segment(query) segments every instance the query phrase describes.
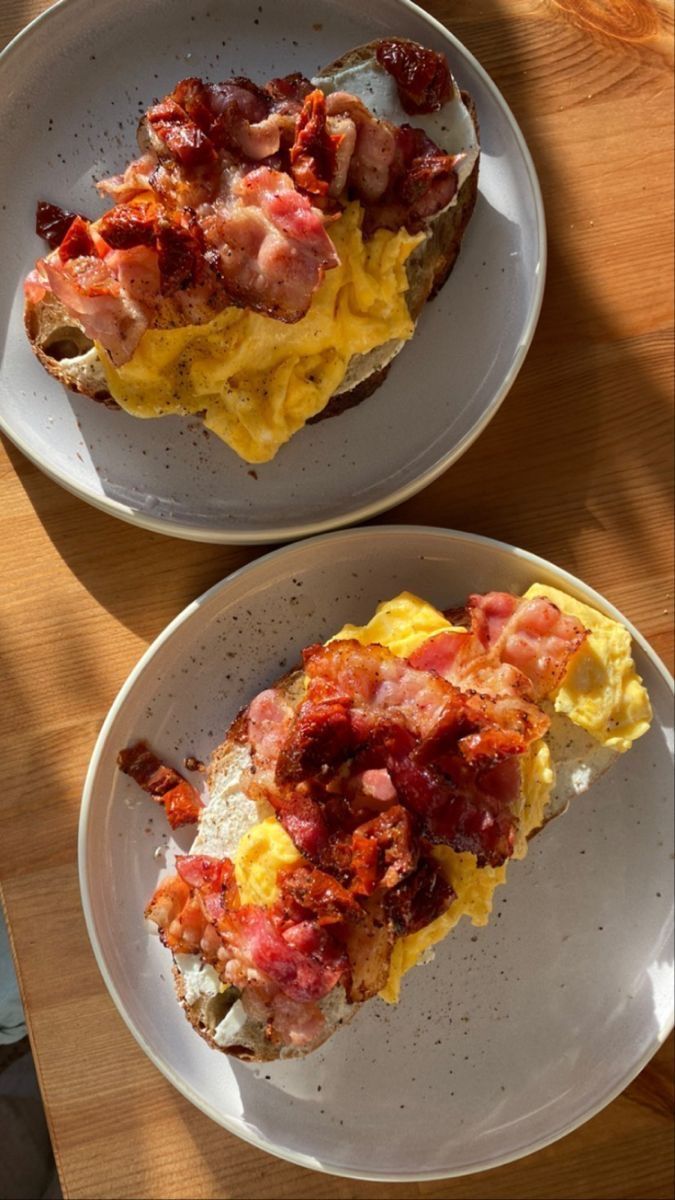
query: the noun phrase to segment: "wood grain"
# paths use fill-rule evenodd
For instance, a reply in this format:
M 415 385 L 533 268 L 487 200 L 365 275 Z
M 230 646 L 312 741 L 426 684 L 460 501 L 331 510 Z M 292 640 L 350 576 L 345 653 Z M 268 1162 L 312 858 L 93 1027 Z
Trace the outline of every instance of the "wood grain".
M 5 781 L 0 798 L 0 875 L 39 1076 L 66 1197 L 363 1197 L 570 1197 L 656 1198 L 673 1196 L 672 1038 L 620 1098 L 565 1140 L 519 1162 L 481 1175 L 413 1187 L 359 1183 L 306 1172 L 253 1149 L 213 1125 L 175 1093 L 138 1049 L 111 1005 L 90 952 L 79 904 L 75 851 L 80 787 L 98 729 L 117 690 L 149 641 L 194 596 L 261 551 L 194 545 L 144 533 L 85 506 L 45 478 L 8 443 L 0 460 L 0 533 L 4 550 L 0 635 L 4 672 L 2 753 Z M 380 519 L 465 528 L 526 546 L 578 574 L 618 605 L 672 666 L 672 10 L 669 3 L 635 0 L 431 0 L 427 8 L 450 27 L 489 70 L 513 109 L 530 145 L 543 187 L 550 237 L 550 263 L 543 312 L 532 349 L 513 390 L 490 426 L 458 464 L 417 497 Z M 42 0 L 6 0 L 0 12 L 0 42 L 5 42 L 45 6 Z

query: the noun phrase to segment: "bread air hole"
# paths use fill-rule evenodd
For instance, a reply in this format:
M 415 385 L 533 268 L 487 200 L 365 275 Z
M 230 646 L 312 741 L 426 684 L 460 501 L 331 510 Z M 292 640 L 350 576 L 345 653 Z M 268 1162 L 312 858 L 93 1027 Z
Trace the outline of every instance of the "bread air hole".
M 58 362 L 83 356 L 93 348 L 93 343 L 84 332 L 76 327 L 62 327 L 52 331 L 42 344 L 43 351 L 53 359 Z

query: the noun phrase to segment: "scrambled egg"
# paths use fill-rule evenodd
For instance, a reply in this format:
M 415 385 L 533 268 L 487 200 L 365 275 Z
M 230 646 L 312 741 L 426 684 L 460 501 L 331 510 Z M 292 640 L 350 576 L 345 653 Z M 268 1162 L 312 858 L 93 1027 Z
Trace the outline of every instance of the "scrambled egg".
M 647 729 L 651 713 L 648 697 L 636 673 L 630 654 L 630 636 L 623 627 L 555 589 L 536 584 L 525 595 L 546 595 L 568 614 L 577 616 L 591 632 L 586 645 L 577 653 L 560 687 L 552 695 L 556 709 L 595 735 L 605 745 L 621 751 Z M 433 945 L 445 937 L 464 915 L 477 927 L 489 921 L 495 889 L 506 880 L 507 866 L 479 868 L 472 853 L 459 853 L 444 845 L 432 850 L 457 895 L 448 910 L 422 930 L 398 939 L 394 945 L 388 981 L 379 995 L 390 1004 L 398 1001 L 402 976 L 425 956 Z M 365 626 L 346 625 L 334 638 L 354 638 L 362 644 L 377 642 L 401 656 L 407 656 L 432 635 L 453 627 L 437 609 L 406 591 L 394 599 L 380 604 L 373 618 Z M 277 871 L 301 859 L 290 838 L 273 817 L 252 828 L 241 841 L 235 859 L 235 874 L 244 903 L 270 904 L 278 897 Z M 527 851 L 527 836 L 541 825 L 555 776 L 548 745 L 541 739 L 530 746 L 520 761 L 521 783 L 519 826 L 513 858 L 523 858 Z
M 192 414 L 205 412 L 204 424 L 249 463 L 269 462 L 285 442 L 328 402 L 343 380 L 350 359 L 392 340 L 410 339 L 414 328 L 404 297 L 408 284 L 405 261 L 424 236 L 379 229 L 369 241 L 362 240 L 363 208 L 353 201 L 329 230 L 340 258 L 340 265 L 327 271 L 306 316 L 293 325 L 244 309 L 229 307 L 206 325 L 147 330 L 131 360 L 117 369 L 97 344 L 111 394 L 127 412 L 146 419 L 171 413 Z
M 552 694 L 555 708 L 598 740 L 601 744 L 619 752 L 627 751 L 634 740 L 646 732 L 651 722 L 652 712 L 649 698 L 632 660 L 630 634 L 622 625 L 585 604 L 552 587 L 534 583 L 525 593 L 526 597 L 546 596 L 565 613 L 578 619 L 590 633 L 575 655 L 561 684 Z
M 242 904 L 271 906 L 281 893 L 276 880 L 278 871 L 289 868 L 303 859 L 290 837 L 273 815 L 254 826 L 240 839 L 234 858 L 234 873 Z
M 359 627 L 347 623 L 331 640 L 355 640 L 363 645 L 378 643 L 386 647 L 395 654 L 402 657 L 408 657 L 427 640 L 442 631 L 460 629 L 454 626 L 432 605 L 408 592 L 403 592 L 392 600 L 383 602 L 378 606 L 374 615 L 366 625 Z

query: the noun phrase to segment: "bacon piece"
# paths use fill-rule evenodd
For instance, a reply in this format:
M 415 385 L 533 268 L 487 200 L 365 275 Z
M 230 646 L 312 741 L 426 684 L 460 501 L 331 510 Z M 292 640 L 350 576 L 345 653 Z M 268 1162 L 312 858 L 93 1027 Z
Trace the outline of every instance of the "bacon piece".
M 364 220 L 364 232 L 368 235 L 378 228 L 398 229 L 403 226 L 410 232 L 416 232 L 423 228 L 429 218 L 446 207 L 455 196 L 458 186 L 457 169 L 463 159 L 464 154 L 446 155 L 422 130 L 403 125 L 395 128 L 396 147 L 385 192 L 367 208 Z
M 356 785 L 368 802 L 374 801 L 378 804 L 387 806 L 396 800 L 396 793 L 390 776 L 386 768 L 372 769 L 363 770 L 360 775 L 352 776 L 351 783 Z
M 172 768 L 167 766 L 151 751 L 146 742 L 140 741 L 118 752 L 117 763 L 119 769 L 129 776 L 156 801 L 164 805 L 169 822 L 173 828 L 196 822 L 202 807 L 199 796 L 195 788 L 177 772 Z
M 164 99 L 171 100 L 181 108 L 193 123 L 197 125 L 205 135 L 210 136 L 214 119 L 214 114 L 211 103 L 211 95 L 213 88 L 205 85 L 199 77 L 188 77 L 178 82 L 172 93 Z
M 520 778 L 517 759 L 512 757 L 479 770 L 458 755 L 453 758 L 446 757 L 442 773 L 434 766 L 421 764 L 411 757 L 392 764 L 390 768 L 400 799 L 422 819 L 425 835 L 433 842 L 447 844 L 460 852 L 469 851 L 476 856 L 478 865 L 500 865 L 512 854 L 516 827 L 514 811 L 520 788 Z
M 316 1001 L 327 995 L 345 974 L 348 968 L 347 956 L 327 932 L 305 921 L 281 933 L 267 910 L 251 906 L 246 906 L 227 914 L 221 923 L 224 938 L 232 950 L 240 952 L 260 971 L 273 981 L 286 996 L 295 1001 Z
M 183 910 L 190 896 L 190 886 L 177 876 L 165 878 L 158 886 L 145 910 L 145 917 L 153 921 L 160 930 L 167 929 Z
M 409 209 L 408 225 L 412 219 L 417 222 L 445 207 L 455 195 L 458 186 L 457 167 L 465 155 L 450 155 L 443 152 L 423 131 L 404 124 L 398 131 L 399 150 L 403 157 L 403 166 L 396 184 L 396 190 L 402 201 Z
M 200 243 L 194 233 L 178 224 L 167 220 L 159 220 L 157 230 L 157 245 L 159 270 L 164 294 L 192 286 L 197 280 L 202 259 L 202 253 Z
M 137 245 L 125 250 L 110 251 L 105 257 L 106 268 L 111 272 L 119 284 L 122 296 L 126 297 L 128 302 L 135 303 L 147 318 L 148 322 L 158 303 L 160 287 L 160 273 L 158 256 L 154 248 L 142 245 Z
M 533 704 L 518 696 L 494 696 L 461 692 L 455 685 L 429 672 L 417 670 L 382 647 L 341 641 L 304 651 L 308 686 L 305 700 L 280 752 L 302 750 L 293 756 L 294 782 L 306 771 L 329 792 L 334 788 L 361 801 L 357 785 L 364 771 L 385 769 L 399 802 L 418 817 L 431 840 L 444 841 L 458 849 L 471 849 L 482 863 L 498 864 L 511 854 L 515 829 L 515 805 L 519 792 L 518 756 L 548 728 L 548 718 Z M 380 880 L 377 855 L 366 839 L 352 842 L 352 866 L 360 891 L 367 895 Z M 330 709 L 331 695 L 341 707 L 341 734 L 338 752 L 323 760 L 325 745 L 321 713 Z M 334 806 L 312 800 L 314 811 L 328 822 L 320 854 L 329 856 L 335 836 L 350 825 Z M 513 760 L 515 771 L 502 773 L 511 786 L 494 790 L 492 772 L 499 764 Z M 283 801 L 287 813 L 294 811 L 297 793 L 290 789 Z M 326 765 L 327 777 L 321 777 L 320 762 Z M 339 768 L 333 785 L 329 777 Z
M 448 679 L 452 679 L 452 671 L 456 660 L 463 652 L 471 641 L 472 633 L 468 630 L 464 632 L 444 631 L 428 639 L 409 656 L 408 661 L 415 669 L 431 671 Z
M 391 39 L 381 39 L 376 45 L 376 59 L 395 80 L 401 104 L 408 114 L 419 114 L 437 111 L 452 98 L 453 90 L 452 78 L 444 55 L 409 40 Z
M 409 657 L 410 664 L 419 669 L 428 669 L 463 687 L 473 687 L 482 692 L 494 695 L 512 695 L 537 700 L 549 695 L 565 674 L 570 660 L 588 634 L 576 619 L 562 614 L 555 604 L 542 596 L 526 600 L 507 593 L 490 592 L 484 595 L 471 595 L 468 602 L 471 630 L 466 633 L 443 632 L 422 646 Z
M 329 831 L 323 814 L 319 806 L 306 790 L 299 788 L 294 790 L 288 789 L 271 790 L 266 796 L 276 809 L 278 818 L 297 848 L 312 861 L 322 861 L 329 841 Z
M 145 917 L 157 925 L 162 942 L 174 952 L 194 954 L 207 952 L 204 943 L 209 923 L 199 899 L 192 891 L 188 884 L 178 876 L 172 876 L 161 881 L 145 911 Z M 209 948 L 209 961 L 216 961 L 217 951 L 220 947 L 220 938 L 215 945 L 209 938 L 206 944 Z
M 374 819 L 359 826 L 352 835 L 352 868 L 354 876 L 352 889 L 356 894 L 369 895 L 378 887 L 385 889 L 393 888 L 416 867 L 419 849 L 411 815 L 402 805 L 394 805 Z
M 453 750 L 457 746 L 465 759 L 473 762 L 478 758 L 497 760 L 507 755 L 523 753 L 529 744 L 546 733 L 550 723 L 549 718 L 535 705 L 516 696 L 495 696 L 456 691 L 436 726 L 417 747 L 415 754 L 420 761 L 430 762 L 443 759 L 448 747 Z
M 236 907 L 238 903 L 238 891 L 234 877 L 233 863 L 228 858 L 220 859 L 202 855 L 176 855 L 176 866 L 179 876 L 197 892 L 206 918 L 210 921 L 216 923 L 224 916 L 228 905 Z
M 297 71 L 283 77 L 275 77 L 265 85 L 264 90 L 271 98 L 276 109 L 283 112 L 299 112 L 307 96 L 313 89 L 313 85 L 310 80 Z
M 268 93 L 246 78 L 238 77 L 232 80 L 207 87 L 208 101 L 212 114 L 210 135 L 216 145 L 237 156 L 259 161 L 274 154 L 279 150 L 283 120 L 270 112 L 272 100 Z
M 330 117 L 347 118 L 353 123 L 355 130 L 355 143 L 348 170 L 348 184 L 366 205 L 380 200 L 390 183 L 391 171 L 396 159 L 397 147 L 396 127 L 389 122 L 374 116 L 360 99 L 346 92 L 333 92 L 326 97 L 326 112 Z
M 523 673 L 530 681 L 534 698 L 541 698 L 550 694 L 564 676 L 569 662 L 587 636 L 587 632 L 576 618 L 564 615 L 556 605 L 543 596 L 519 601 L 496 638 L 492 629 L 489 641 L 492 653 L 501 661 L 511 665 Z M 486 606 L 493 607 L 493 593 L 483 597 L 472 596 L 468 599 L 471 615 L 482 614 Z
M 281 749 L 276 765 L 275 779 L 278 784 L 295 783 L 333 769 L 348 757 L 355 747 L 354 737 L 350 720 L 350 700 L 330 695 L 323 700 L 312 698 L 300 706 L 293 721 L 291 730 Z
M 176 860 L 176 866 L 179 876 L 193 888 L 203 888 L 212 889 L 222 887 L 227 881 L 232 871 L 232 862 L 228 859 L 220 859 L 204 855 L 177 855 Z
M 130 775 L 139 786 L 153 796 L 161 796 L 177 784 L 182 778 L 174 768 L 165 765 L 149 748 L 146 742 L 140 741 L 120 751 L 117 757 L 117 766 L 126 774 Z
M 170 97 L 167 98 L 149 109 L 146 116 L 147 125 L 157 144 L 162 147 L 187 170 L 198 168 L 213 168 L 217 160 L 216 150 L 211 140 L 178 103 Z
M 496 643 L 505 626 L 518 607 L 519 598 L 509 593 L 491 592 L 484 595 L 470 594 L 467 603 L 467 611 L 471 626 L 471 631 L 485 649 Z
M 202 806 L 197 792 L 189 782 L 183 779 L 172 788 L 165 792 L 161 798 L 170 826 L 175 829 L 187 824 L 194 824 L 197 820 Z
M 208 97 L 207 103 L 211 114 L 210 134 L 220 144 L 220 135 L 229 133 L 231 141 L 234 129 L 244 120 L 250 124 L 255 124 L 264 120 L 269 114 L 271 106 L 271 98 L 268 93 L 246 77 L 240 76 L 217 84 L 207 85 L 205 90 Z
M 445 911 L 456 897 L 455 893 L 442 871 L 438 863 L 433 859 L 426 857 L 421 859 L 415 870 L 398 883 L 384 898 L 385 912 L 395 931 L 398 936 L 413 933 L 424 928 Z
M 343 921 L 348 917 L 355 920 L 360 919 L 360 910 L 358 904 L 349 891 L 345 888 L 331 875 L 316 868 L 300 865 L 283 874 L 280 880 L 283 906 L 287 909 L 292 904 L 309 911 L 316 920 L 319 926 Z
M 268 769 L 275 764 L 293 719 L 293 710 L 290 704 L 279 688 L 269 688 L 258 694 L 249 705 L 246 711 L 247 735 L 257 771 Z
M 307 697 L 310 701 L 317 686 L 325 696 L 328 685 L 332 685 L 338 695 L 351 697 L 355 733 L 364 743 L 379 719 L 402 723 L 416 735 L 423 736 L 435 727 L 449 699 L 454 697 L 456 689 L 445 681 L 426 672 L 413 670 L 405 661 L 379 645 L 363 646 L 353 640 L 340 640 L 325 646 L 313 646 L 304 651 L 305 670 L 309 681 Z
M 98 192 L 103 196 L 110 196 L 116 204 L 126 203 L 141 193 L 151 192 L 150 179 L 158 164 L 157 154 L 151 151 L 147 151 L 139 159 L 132 161 L 123 173 L 101 180 L 95 184 Z
M 306 197 L 297 192 L 288 176 L 265 167 L 259 167 L 236 180 L 226 201 L 220 201 L 197 214 L 208 245 L 218 252 L 218 268 L 231 300 L 235 303 L 292 323 L 304 316 L 325 271 L 338 264 L 338 256 L 325 230 L 321 216 Z
M 71 315 L 75 316 L 88 336 L 105 347 L 115 365 L 120 365 L 131 357 L 148 325 L 148 317 L 143 307 L 126 295 L 107 264 L 98 257 L 81 257 L 62 263 L 56 253 L 41 261 L 51 290 Z
M 261 88 L 246 77 L 238 77 L 215 84 L 205 84 L 198 78 L 183 79 L 162 103 L 174 113 L 174 106 L 219 152 L 234 156 L 239 162 L 242 158 L 257 161 L 270 158 L 279 151 L 282 141 L 292 144 L 295 130 L 294 118 L 302 108 L 301 81 L 311 90 L 311 86 L 301 75 L 273 81 L 271 86 Z M 151 120 L 145 124 L 150 143 L 156 146 L 155 127 Z
M 46 240 L 51 249 L 57 249 L 74 221 L 78 219 L 86 223 L 87 219 L 76 213 L 64 210 L 60 206 L 43 201 L 38 201 L 36 208 L 35 227 L 36 234 Z
M 532 691 L 529 678 L 511 665 L 498 662 L 494 656 L 487 653 L 471 631 L 460 632 L 445 631 L 428 640 L 409 657 L 410 664 L 418 669 L 428 670 L 440 675 L 464 689 L 473 689 L 480 693 L 495 696 L 510 696 L 527 700 L 531 699 Z

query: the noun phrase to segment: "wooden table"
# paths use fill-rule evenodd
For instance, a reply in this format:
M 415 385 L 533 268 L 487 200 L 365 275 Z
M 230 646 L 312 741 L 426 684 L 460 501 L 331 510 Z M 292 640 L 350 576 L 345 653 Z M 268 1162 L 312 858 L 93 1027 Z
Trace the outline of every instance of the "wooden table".
M 65 1196 L 69 1197 L 665 1197 L 673 1194 L 670 1049 L 665 1046 L 620 1098 L 568 1138 L 518 1163 L 462 1180 L 408 1187 L 359 1183 L 311 1173 L 254 1150 L 217 1127 L 174 1091 L 141 1052 L 117 1015 L 94 963 L 80 909 L 76 863 L 76 835 L 81 784 L 99 727 L 117 690 L 148 643 L 189 600 L 259 552 L 172 541 L 132 528 L 85 505 L 54 485 L 7 443 L 3 454 L 0 526 L 3 547 L 2 634 L 4 656 L 3 785 L 0 801 L 0 873 L 31 1037 Z M 538 167 L 548 216 L 550 261 L 544 309 L 529 357 L 507 401 L 485 433 L 457 465 L 423 492 L 381 520 L 437 524 L 488 534 L 530 548 L 581 576 L 631 617 L 667 662 L 672 662 L 671 423 L 671 151 L 670 4 L 638 0 L 430 0 L 428 9 L 445 21 L 491 72 L 524 130 Z M 44 0 L 6 0 L 0 16 L 2 43 L 44 7 Z

